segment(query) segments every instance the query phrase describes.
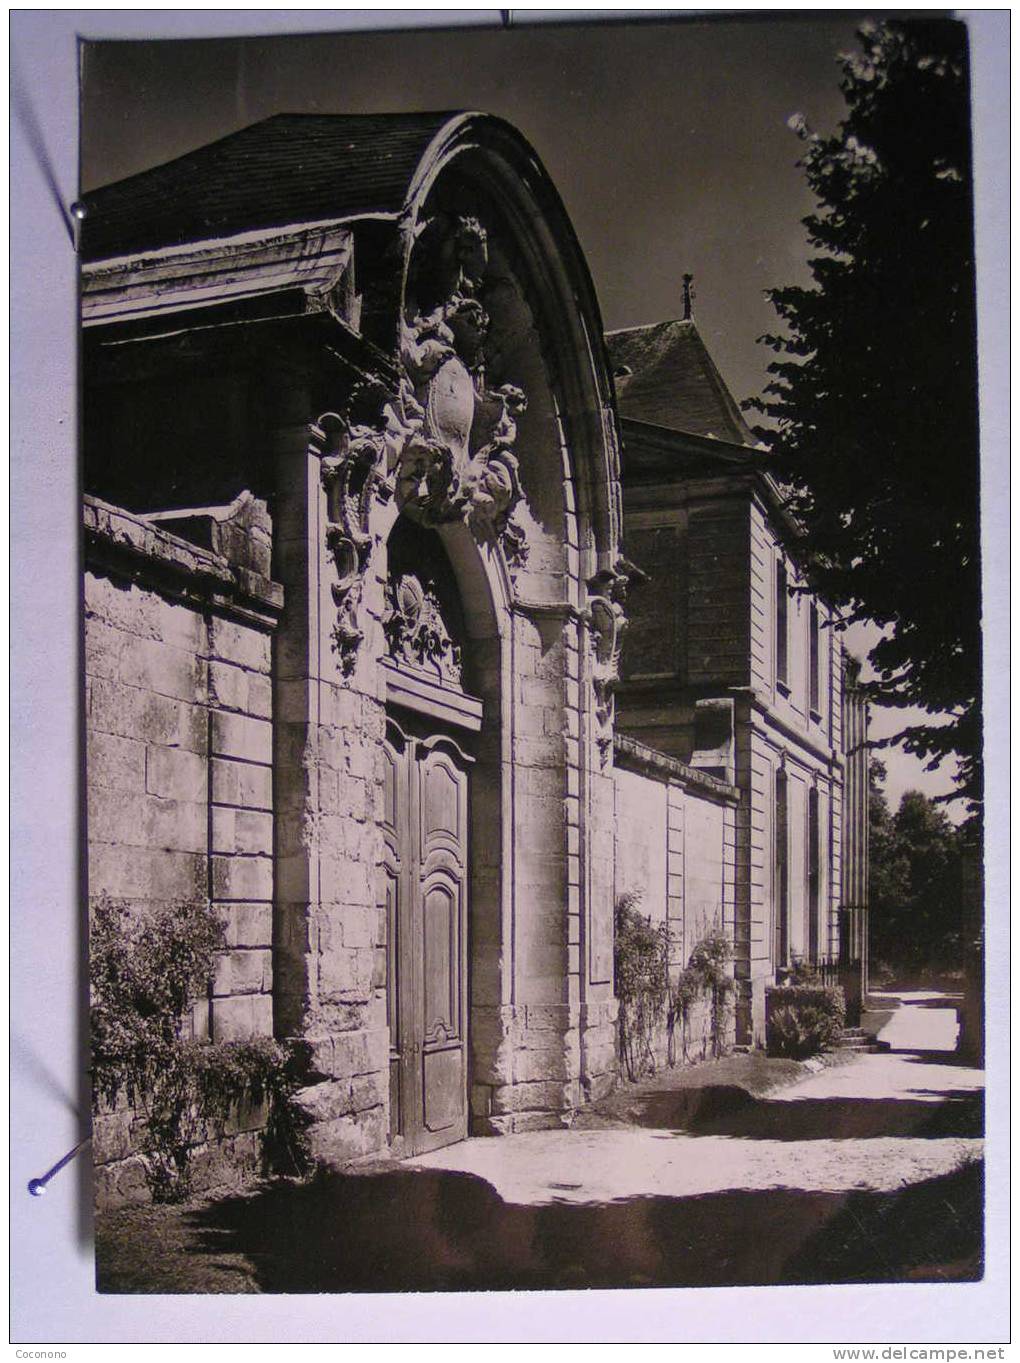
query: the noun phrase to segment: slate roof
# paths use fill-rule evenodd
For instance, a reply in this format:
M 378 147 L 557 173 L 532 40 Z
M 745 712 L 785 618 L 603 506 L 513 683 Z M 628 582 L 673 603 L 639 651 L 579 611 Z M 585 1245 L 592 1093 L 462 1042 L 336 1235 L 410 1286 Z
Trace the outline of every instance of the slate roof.
M 449 112 L 384 115 L 276 115 L 161 165 L 84 195 L 85 216 L 81 236 L 82 258 L 96 260 L 162 247 L 227 236 L 249 230 L 371 214 L 397 214 L 403 206 L 413 175 L 434 135 L 453 117 Z
M 705 346 L 692 320 L 674 320 L 607 333 L 606 338 L 621 416 L 666 428 L 744 446 L 754 446 L 755 440 Z

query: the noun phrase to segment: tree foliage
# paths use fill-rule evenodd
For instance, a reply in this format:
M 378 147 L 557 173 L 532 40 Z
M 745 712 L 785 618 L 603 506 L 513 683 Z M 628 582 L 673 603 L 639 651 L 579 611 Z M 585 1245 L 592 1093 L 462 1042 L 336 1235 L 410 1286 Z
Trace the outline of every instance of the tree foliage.
M 881 762 L 871 760 L 870 805 L 869 891 L 872 956 L 896 969 L 916 973 L 928 967 L 937 968 L 959 965 L 964 926 L 962 864 L 969 832 L 955 828 L 941 808 L 918 791 L 906 791 L 895 814 L 890 811 L 881 786 L 885 773 Z
M 844 623 L 870 619 L 884 629 L 869 658 L 876 678 L 864 687 L 882 705 L 922 707 L 934 720 L 907 727 L 894 737 L 934 768 L 945 756 L 958 756 L 961 792 L 974 804 L 980 799 L 980 616 L 976 330 L 967 46 L 964 25 L 950 20 L 906 19 L 861 27 L 859 53 L 840 58 L 846 117 L 830 137 L 812 132 L 801 117 L 790 121 L 806 148 L 800 163 L 819 206 L 805 221 L 810 245 L 819 253 L 809 262 L 813 286 L 776 289 L 770 296 L 784 329 L 761 339 L 777 353 L 762 399 L 749 404 L 771 420 L 756 432 L 776 456 L 776 472 L 791 490 L 791 506 L 805 528 L 804 549 L 813 586 L 842 610 Z

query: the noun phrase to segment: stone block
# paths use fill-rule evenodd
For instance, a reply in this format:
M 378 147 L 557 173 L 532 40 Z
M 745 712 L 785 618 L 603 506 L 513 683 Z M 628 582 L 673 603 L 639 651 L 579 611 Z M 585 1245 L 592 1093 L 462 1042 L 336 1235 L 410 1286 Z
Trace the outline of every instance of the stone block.
M 485 1084 L 472 1084 L 470 1098 L 470 1108 L 472 1120 L 488 1118 L 492 1111 L 492 1086 Z
M 310 1087 L 299 1090 L 295 1098 L 295 1104 L 310 1122 L 329 1122 L 344 1116 L 362 1113 L 380 1105 L 385 1101 L 384 1084 L 386 1077 L 381 1073 L 357 1076 L 347 1079 L 330 1079 Z
M 320 1001 L 345 1000 L 356 1000 L 367 1001 L 372 994 L 374 969 L 374 957 L 371 949 L 339 947 L 333 946 L 319 955 L 317 965 L 317 988 Z
M 338 1076 L 351 1076 L 385 1070 L 388 1065 L 389 1051 L 389 1035 L 385 1027 L 344 1032 L 333 1035 L 334 1050 L 333 1073 Z
M 126 684 L 169 697 L 191 702 L 206 703 L 206 664 L 195 653 L 158 640 L 136 639 L 129 646 L 122 649 L 119 656 L 118 677 Z
M 571 1083 L 557 1080 L 518 1083 L 505 1087 L 492 1089 L 492 1111 L 494 1115 L 517 1114 L 525 1112 L 536 1112 L 546 1114 L 555 1114 L 570 1110 L 576 1104 L 571 1100 L 574 1087 Z M 520 1129 L 515 1123 L 515 1130 Z
M 271 641 L 269 636 L 239 623 L 214 616 L 210 621 L 208 646 L 210 658 L 240 665 L 256 671 L 269 672 L 271 663 Z
M 91 683 L 87 717 L 88 727 L 96 731 L 140 740 L 156 746 L 184 748 L 194 752 L 204 752 L 206 748 L 206 711 L 201 707 L 115 681 L 97 679 Z
M 560 733 L 562 726 L 561 713 L 558 708 L 551 708 L 541 702 L 533 701 L 529 704 L 520 706 L 515 717 L 515 734 L 522 739 L 532 738 L 541 739 L 547 735 Z M 540 689 L 545 690 L 544 684 Z
M 248 716 L 221 711 L 215 711 L 211 713 L 210 748 L 214 756 L 234 758 L 267 765 L 272 762 L 272 725 L 267 721 Z
M 267 993 L 272 989 L 272 966 L 271 951 L 264 949 L 243 949 L 220 953 L 217 958 L 213 986 L 214 998 L 235 995 Z
M 202 753 L 179 748 L 149 746 L 144 749 L 144 788 L 148 794 L 167 799 L 204 803 L 207 797 L 208 761 Z
M 233 856 L 215 855 L 211 858 L 212 872 L 213 900 L 271 900 L 273 896 L 273 864 L 271 858 L 259 856 Z
M 135 1155 L 125 1160 L 97 1166 L 94 1171 L 95 1191 L 95 1207 L 101 1211 L 112 1211 L 123 1207 L 143 1204 L 151 1201 L 151 1193 L 146 1176 L 146 1163 L 141 1156 Z
M 570 1057 L 563 1045 L 559 1047 L 523 1050 L 515 1050 L 513 1057 L 513 1078 L 515 1084 L 531 1084 L 542 1081 L 563 1083 L 576 1075 L 577 1069 L 576 1063 L 571 1069 Z
M 246 1040 L 254 1036 L 272 1035 L 272 997 L 267 994 L 248 994 L 213 999 L 211 1007 L 212 1017 L 212 1036 L 214 1041 Z
M 306 851 L 292 853 L 280 853 L 274 859 L 275 884 L 278 901 L 283 904 L 307 905 L 310 901 L 315 869 L 310 856 Z M 284 830 L 278 829 L 278 834 Z
M 214 803 L 259 810 L 273 810 L 272 772 L 269 767 L 258 766 L 224 758 L 213 758 L 210 763 L 212 779 L 212 799 Z
M 112 679 L 117 677 L 120 657 L 126 641 L 131 641 L 134 637 L 96 617 L 87 616 L 85 621 L 84 642 L 84 652 L 85 672 L 88 677 Z
M 579 1021 L 576 1010 L 565 1004 L 527 1004 L 521 1012 L 520 1029 L 522 1033 L 545 1032 L 551 1031 L 563 1034 L 577 1026 Z
M 619 1075 L 613 1071 L 598 1074 L 594 1074 L 584 1080 L 584 1095 L 586 1102 L 591 1103 L 599 1102 L 613 1092 L 619 1083 Z
M 138 848 L 93 842 L 89 847 L 88 864 L 89 891 L 92 896 L 104 891 L 112 897 L 161 901 L 186 900 L 206 897 L 206 856 L 192 853 Z
M 520 767 L 552 767 L 561 768 L 564 763 L 564 747 L 562 738 L 545 736 L 541 737 L 515 736 L 513 742 L 513 760 Z
M 252 674 L 240 666 L 214 660 L 208 664 L 208 691 L 210 704 L 219 710 L 247 712 L 248 706 L 249 678 Z
M 108 734 L 89 732 L 87 736 L 86 763 L 87 786 L 91 790 L 98 787 L 108 788 L 138 794 L 146 789 L 146 747 L 140 740 Z
M 90 839 L 99 842 L 118 843 L 128 846 L 202 853 L 207 850 L 207 811 L 205 805 L 117 791 L 97 787 L 89 792 L 88 809 L 88 827 Z
M 377 914 L 374 910 L 352 905 L 344 911 L 342 923 L 343 944 L 351 948 L 375 946 Z
M 269 719 L 272 715 L 272 684 L 269 678 L 251 672 L 248 676 L 248 685 L 247 708 L 249 714 L 256 717 Z
M 339 1167 L 386 1148 L 387 1143 L 386 1108 L 381 1105 L 355 1116 L 342 1116 L 332 1120 L 314 1123 L 306 1133 L 311 1157 L 320 1164 Z
M 273 818 L 272 813 L 214 806 L 212 812 L 211 851 L 221 853 L 258 854 L 271 855 L 273 848 Z
M 110 1113 L 94 1115 L 92 1125 L 92 1154 L 95 1164 L 100 1165 L 127 1158 L 133 1153 L 132 1128 L 133 1114 L 129 1111 L 119 1111 Z
M 220 906 L 226 925 L 226 941 L 230 947 L 272 947 L 272 906 L 268 903 L 240 903 L 234 902 Z

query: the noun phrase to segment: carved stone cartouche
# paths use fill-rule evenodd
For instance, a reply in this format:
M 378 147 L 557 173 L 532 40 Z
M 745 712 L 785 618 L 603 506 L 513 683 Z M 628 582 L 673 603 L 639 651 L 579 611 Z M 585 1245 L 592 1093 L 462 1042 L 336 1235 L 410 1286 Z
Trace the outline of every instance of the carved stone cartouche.
M 383 622 L 389 656 L 396 661 L 433 674 L 442 681 L 459 686 L 461 682 L 461 649 L 450 636 L 434 585 L 430 582 L 424 586 L 414 574 L 404 573 L 395 579 L 391 578 L 386 587 L 386 612 Z
M 398 351 L 402 373 L 395 390 L 378 383 L 354 392 L 346 415 L 328 413 L 312 431 L 322 457 L 322 479 L 327 497 L 327 544 L 338 575 L 331 589 L 338 610 L 332 637 L 344 676 L 352 674 L 364 630 L 359 622 L 363 581 L 373 550 L 384 538 L 394 515 L 402 511 L 428 527 L 461 519 L 501 545 L 512 577 L 524 565 L 528 550 L 523 529 L 512 517 L 523 497 L 514 449 L 518 418 L 528 407 L 524 392 L 510 383 L 490 391 L 485 384 L 485 343 L 490 321 L 476 295 L 483 283 L 488 261 L 488 234 L 475 217 L 440 215 L 426 223 L 419 233 L 412 261 L 409 315 L 402 324 Z M 373 513 L 385 503 L 392 508 L 383 525 Z M 353 420 L 354 408 L 368 409 L 364 420 Z

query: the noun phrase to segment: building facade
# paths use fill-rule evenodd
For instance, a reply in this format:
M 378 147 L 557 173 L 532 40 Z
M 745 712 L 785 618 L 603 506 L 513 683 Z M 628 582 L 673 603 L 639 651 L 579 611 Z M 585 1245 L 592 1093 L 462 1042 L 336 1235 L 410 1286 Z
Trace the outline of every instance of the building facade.
M 737 1041 L 746 1045 L 764 1039 L 766 986 L 796 962 L 827 963 L 853 951 L 845 923 L 844 865 L 857 874 L 850 888 L 859 909 L 866 903 L 866 878 L 861 877 L 866 851 L 866 781 L 860 785 L 867 717 L 862 702 L 853 709 L 853 730 L 845 732 L 847 658 L 829 606 L 810 591 L 797 562 L 798 527 L 785 509 L 785 499 L 687 312 L 682 319 L 610 334 L 607 339 L 616 379 L 624 452 L 625 537 L 629 553 L 655 584 L 632 595 L 632 623 L 616 719 L 621 731 L 733 784 L 739 792 L 734 839 L 734 943 L 737 984 Z M 865 818 L 846 828 L 848 760 L 855 779 L 853 810 Z
M 312 1155 L 335 1163 L 377 1153 L 414 1154 L 464 1137 L 562 1125 L 617 1080 L 614 905 L 621 893 L 639 894 L 685 949 L 712 925 L 734 938 L 740 979 L 764 982 L 774 965 L 764 907 L 751 908 L 747 865 L 755 832 L 746 794 L 777 726 L 763 715 L 755 748 L 736 672 L 677 724 L 620 735 L 615 695 L 635 569 L 625 553 L 619 419 L 595 292 L 564 208 L 531 147 L 500 119 L 470 114 L 274 118 L 88 197 L 83 242 L 87 841 L 90 897 L 109 896 L 133 910 L 196 898 L 213 902 L 227 925 L 227 947 L 192 1029 L 219 1042 L 273 1034 L 291 1049 Z M 818 828 L 834 829 L 835 693 L 826 681 L 821 719 L 798 711 L 804 666 L 791 625 L 789 696 L 771 698 L 800 743 L 787 759 L 791 828 L 815 790 Z M 100 1198 L 110 1203 L 140 1196 L 142 1157 L 133 1113 L 121 1109 L 96 1118 Z M 209 1183 L 258 1158 L 258 1117 L 210 1162 Z M 817 929 L 826 936 L 838 856 L 830 849 L 816 871 Z M 788 952 L 812 940 L 799 889 L 791 892 Z M 718 507 L 727 526 L 754 517 L 723 497 Z M 718 752 L 686 740 L 709 725 Z M 635 557 L 654 546 L 635 521 Z M 760 543 L 772 533 L 763 502 Z

